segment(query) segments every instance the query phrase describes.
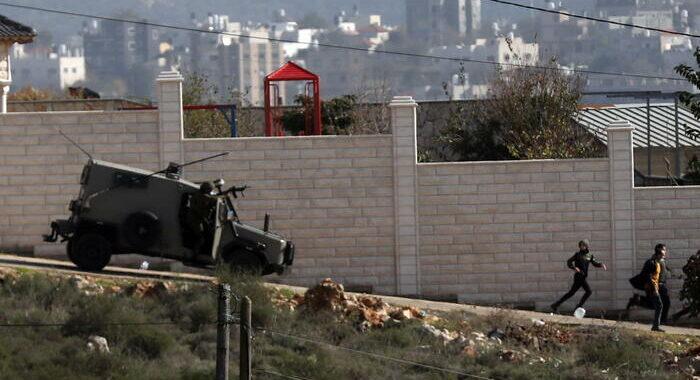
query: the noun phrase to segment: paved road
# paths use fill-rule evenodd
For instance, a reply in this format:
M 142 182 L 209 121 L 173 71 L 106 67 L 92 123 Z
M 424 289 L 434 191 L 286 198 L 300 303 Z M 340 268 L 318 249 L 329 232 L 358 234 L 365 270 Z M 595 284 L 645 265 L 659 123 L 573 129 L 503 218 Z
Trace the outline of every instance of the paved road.
M 56 260 L 35 258 L 4 254 L 0 254 L 0 267 L 28 268 L 40 270 L 54 271 L 63 273 L 86 274 L 93 276 L 108 277 L 137 278 L 152 278 L 168 280 L 212 281 L 215 277 L 188 273 L 179 273 L 125 268 L 108 266 L 102 272 L 83 272 L 69 262 Z M 507 310 L 515 316 L 527 319 L 539 319 L 549 322 L 571 325 L 580 325 L 614 327 L 648 331 L 650 327 L 649 324 L 593 318 L 578 319 L 572 316 L 560 315 L 554 315 L 547 313 L 517 310 Z M 500 308 L 432 301 L 379 295 L 385 302 L 398 306 L 413 306 L 423 309 L 439 311 L 463 311 L 484 316 L 488 316 L 505 310 Z M 665 326 L 666 333 L 686 335 L 700 336 L 700 329 Z M 308 288 L 302 287 L 270 283 L 269 286 L 292 291 L 296 293 L 303 294 Z
M 51 271 L 63 273 L 80 274 L 101 277 L 142 278 L 150 278 L 168 280 L 212 281 L 215 277 L 188 273 L 181 273 L 150 270 L 143 270 L 111 266 L 107 266 L 104 270 L 97 272 L 88 272 L 78 269 L 75 265 L 70 262 L 57 260 L 27 257 L 0 253 L 0 267 L 7 267 L 31 269 Z

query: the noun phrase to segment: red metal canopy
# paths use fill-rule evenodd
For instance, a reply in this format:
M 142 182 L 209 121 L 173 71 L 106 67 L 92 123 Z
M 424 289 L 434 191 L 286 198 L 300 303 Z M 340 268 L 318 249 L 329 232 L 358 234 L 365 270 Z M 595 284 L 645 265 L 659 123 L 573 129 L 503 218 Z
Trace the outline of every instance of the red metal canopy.
M 313 104 L 312 108 L 305 108 L 305 127 L 303 133 L 305 135 L 322 135 L 321 116 L 321 107 L 319 77 L 291 61 L 289 61 L 278 69 L 265 77 L 264 83 L 266 136 L 280 136 L 284 135 L 281 120 L 281 99 L 279 96 L 279 87 L 271 82 L 286 81 L 307 81 L 305 88 L 305 95 L 313 99 Z
M 284 81 L 307 80 L 317 80 L 320 78 L 318 76 L 303 68 L 291 61 L 289 61 L 277 70 L 270 74 L 266 76 L 266 80 L 277 81 Z

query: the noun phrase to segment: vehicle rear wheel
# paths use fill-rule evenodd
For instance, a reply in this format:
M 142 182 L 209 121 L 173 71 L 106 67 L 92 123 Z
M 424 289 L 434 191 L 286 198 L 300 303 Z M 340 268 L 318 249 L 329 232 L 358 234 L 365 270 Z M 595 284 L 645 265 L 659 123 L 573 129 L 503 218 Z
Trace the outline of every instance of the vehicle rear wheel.
M 258 256 L 251 252 L 243 249 L 237 249 L 227 258 L 232 272 L 254 275 L 262 275 L 263 263 L 258 257 Z
M 158 218 L 153 212 L 147 211 L 131 213 L 125 220 L 122 227 L 126 241 L 134 248 L 141 250 L 146 250 L 155 244 L 160 235 L 160 222 Z
M 86 233 L 88 234 L 79 235 L 73 238 L 68 244 L 69 256 L 70 260 L 79 268 L 83 270 L 98 271 L 104 268 L 110 261 L 112 253 L 112 244 L 102 235 L 94 233 Z

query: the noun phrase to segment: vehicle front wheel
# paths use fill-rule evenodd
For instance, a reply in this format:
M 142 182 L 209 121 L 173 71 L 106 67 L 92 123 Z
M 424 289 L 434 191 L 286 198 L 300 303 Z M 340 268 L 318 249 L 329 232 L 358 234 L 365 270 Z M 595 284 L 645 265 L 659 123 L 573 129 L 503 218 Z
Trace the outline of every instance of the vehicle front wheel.
M 68 247 L 68 255 L 71 261 L 79 268 L 83 270 L 94 271 L 98 271 L 104 268 L 110 261 L 112 253 L 112 245 L 103 235 L 92 233 L 88 233 L 83 235 L 79 235 L 70 240 Z
M 253 275 L 262 275 L 263 263 L 258 257 L 258 256 L 251 252 L 243 249 L 237 249 L 227 258 L 232 272 L 237 273 L 241 273 Z

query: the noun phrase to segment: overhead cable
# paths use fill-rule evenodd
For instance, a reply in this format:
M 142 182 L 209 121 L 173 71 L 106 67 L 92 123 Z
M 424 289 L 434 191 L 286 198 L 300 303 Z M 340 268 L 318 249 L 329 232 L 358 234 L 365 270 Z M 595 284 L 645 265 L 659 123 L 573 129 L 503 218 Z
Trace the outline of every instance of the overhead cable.
M 485 64 L 498 66 L 517 67 L 559 71 L 583 74 L 613 76 L 686 82 L 683 78 L 656 75 L 619 72 L 613 72 L 579 69 L 573 69 L 562 67 L 554 67 L 513 63 L 507 63 L 485 60 L 442 56 L 386 50 L 373 50 L 366 48 L 315 42 L 303 42 L 279 38 L 267 37 L 213 30 L 158 23 L 141 20 L 133 20 L 59 10 L 0 2 L 0 5 L 5 6 L 24 9 L 72 16 L 90 18 L 108 21 L 122 22 L 140 25 L 202 33 L 231 36 L 241 38 L 271 41 L 269 42 L 302 44 L 344 50 L 359 51 L 367 53 L 372 53 L 428 59 L 443 60 L 457 62 Z
M 538 7 L 515 3 L 510 1 L 502 0 L 486 0 L 492 2 L 512 6 L 549 13 L 555 14 L 602 23 L 604 23 L 633 28 L 646 30 L 663 33 L 677 35 L 686 36 L 694 38 L 700 38 L 698 34 L 687 33 L 645 26 L 629 23 L 620 22 L 611 20 L 598 18 L 566 12 Z
M 413 361 L 393 357 L 377 353 L 358 350 L 330 343 L 278 331 L 261 328 L 256 328 L 257 330 L 262 332 L 294 339 L 306 342 L 327 346 L 357 354 L 368 356 L 376 358 L 424 368 L 447 373 L 454 374 L 470 378 L 485 380 L 495 380 L 490 378 L 484 377 L 446 368 L 431 365 Z

